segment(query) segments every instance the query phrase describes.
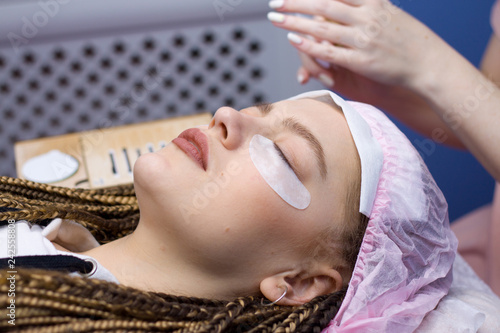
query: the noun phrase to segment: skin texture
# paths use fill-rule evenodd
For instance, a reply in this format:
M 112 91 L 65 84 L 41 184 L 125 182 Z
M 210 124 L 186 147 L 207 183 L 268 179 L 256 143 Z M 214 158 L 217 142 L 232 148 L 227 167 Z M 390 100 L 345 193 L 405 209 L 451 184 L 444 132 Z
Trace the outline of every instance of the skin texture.
M 299 81 L 306 83 L 311 77 L 320 78 L 327 76 L 334 84 L 329 87 L 350 98 L 372 104 L 383 109 L 411 127 L 437 142 L 468 149 L 490 173 L 496 180 L 500 180 L 500 155 L 496 146 L 500 139 L 500 115 L 497 108 L 500 103 L 500 91 L 490 79 L 498 81 L 498 55 L 499 49 L 497 37 L 493 36 L 482 63 L 489 68 L 487 75 L 483 74 L 427 27 L 407 13 L 396 7 L 386 0 L 285 0 L 283 6 L 274 9 L 284 14 L 299 13 L 313 15 L 312 19 L 287 15 L 282 21 L 273 23 L 278 27 L 300 34 L 312 36 L 313 38 L 302 38 L 299 43 L 290 42 L 300 52 L 303 64 L 298 73 Z M 330 64 L 328 69 L 321 66 L 315 59 L 320 59 Z
M 167 292 L 183 295 L 227 299 L 237 296 L 262 293 L 267 299 L 276 300 L 287 286 L 288 292 L 279 304 L 292 305 L 307 302 L 316 296 L 336 291 L 348 282 L 350 272 L 345 272 L 341 258 L 333 264 L 311 254 L 315 252 L 310 244 L 320 244 L 325 230 L 343 226 L 342 218 L 346 204 L 345 193 L 353 177 L 359 177 L 352 163 L 358 163 L 357 152 L 344 117 L 341 111 L 319 101 L 305 99 L 296 101 L 283 101 L 275 103 L 271 112 L 263 112 L 263 108 L 252 107 L 238 111 L 228 107 L 219 108 L 208 127 L 199 127 L 208 139 L 209 157 L 206 171 L 175 144 L 170 144 L 158 152 L 142 155 L 134 165 L 134 183 L 141 212 L 138 228 L 129 236 L 96 248 L 86 253 L 94 257 L 124 284 L 142 289 Z M 250 159 L 248 146 L 251 139 L 257 133 L 274 141 L 297 170 L 298 177 L 311 194 L 311 204 L 305 210 L 298 210 L 281 199 L 262 178 Z M 304 138 L 283 127 L 283 120 L 290 117 L 308 128 L 322 146 L 328 174 L 321 176 L 314 150 Z

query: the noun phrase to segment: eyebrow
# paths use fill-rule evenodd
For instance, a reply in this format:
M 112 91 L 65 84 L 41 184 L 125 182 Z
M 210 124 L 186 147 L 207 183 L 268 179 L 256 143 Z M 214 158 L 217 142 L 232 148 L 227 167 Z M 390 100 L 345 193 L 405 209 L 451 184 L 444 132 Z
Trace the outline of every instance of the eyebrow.
M 306 140 L 314 152 L 320 172 L 321 177 L 325 180 L 327 173 L 327 169 L 325 159 L 324 151 L 322 146 L 319 141 L 309 129 L 305 126 L 292 117 L 290 117 L 283 120 L 282 124 L 286 129 L 299 136 Z M 275 105 L 268 103 L 262 103 L 255 106 L 259 109 L 259 110 L 264 116 L 268 115 L 273 109 Z
M 268 114 L 272 111 L 273 107 L 273 104 L 269 103 L 260 103 L 256 105 L 255 105 L 263 115 L 267 115 Z

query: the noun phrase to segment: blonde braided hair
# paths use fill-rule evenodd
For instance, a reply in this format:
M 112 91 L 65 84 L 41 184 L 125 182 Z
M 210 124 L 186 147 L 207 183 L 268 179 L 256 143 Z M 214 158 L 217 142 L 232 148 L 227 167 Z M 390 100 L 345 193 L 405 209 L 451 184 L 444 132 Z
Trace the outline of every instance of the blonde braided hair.
M 103 189 L 75 189 L 42 184 L 16 178 L 0 177 L 0 206 L 17 209 L 0 213 L 0 220 L 28 220 L 34 223 L 49 219 L 60 218 L 74 220 L 90 230 L 99 242 L 107 242 L 121 237 L 133 231 L 139 221 L 139 209 L 132 184 Z

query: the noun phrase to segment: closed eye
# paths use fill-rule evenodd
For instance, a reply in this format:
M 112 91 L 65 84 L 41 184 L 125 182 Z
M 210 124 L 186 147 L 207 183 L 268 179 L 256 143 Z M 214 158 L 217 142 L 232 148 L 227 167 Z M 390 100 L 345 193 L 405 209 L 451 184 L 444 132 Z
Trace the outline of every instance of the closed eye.
M 276 143 L 273 143 L 275 148 L 279 155 L 282 159 L 290 168 L 291 169 L 297 174 L 295 171 L 295 170 L 280 148 Z
M 326 179 L 327 173 L 324 151 L 322 146 L 319 141 L 312 133 L 309 129 L 299 122 L 292 117 L 288 117 L 290 118 L 283 119 L 282 124 L 284 128 L 290 131 L 296 135 L 306 140 L 315 154 L 320 174 L 323 179 Z M 268 115 L 275 109 L 273 104 L 264 103 L 256 105 L 256 107 L 264 117 Z M 291 165 L 288 161 L 287 163 L 292 169 L 300 180 L 301 173 Z M 277 151 L 279 150 L 279 147 L 276 147 Z M 291 161 L 297 161 L 292 158 Z M 299 165 L 296 162 L 295 165 Z M 281 155 L 283 153 L 280 151 Z

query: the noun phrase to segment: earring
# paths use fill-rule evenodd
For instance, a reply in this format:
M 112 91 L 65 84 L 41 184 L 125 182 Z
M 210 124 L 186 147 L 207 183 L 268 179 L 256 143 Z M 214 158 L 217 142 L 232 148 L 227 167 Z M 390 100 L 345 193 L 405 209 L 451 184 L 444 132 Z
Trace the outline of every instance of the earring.
M 274 301 L 270 303 L 264 304 L 264 299 L 261 300 L 261 304 L 267 306 L 271 306 L 275 304 L 284 298 L 287 293 L 288 289 L 287 285 L 285 285 L 285 290 L 281 296 Z

